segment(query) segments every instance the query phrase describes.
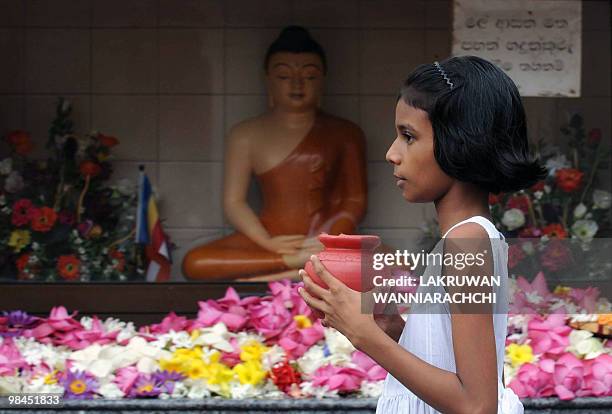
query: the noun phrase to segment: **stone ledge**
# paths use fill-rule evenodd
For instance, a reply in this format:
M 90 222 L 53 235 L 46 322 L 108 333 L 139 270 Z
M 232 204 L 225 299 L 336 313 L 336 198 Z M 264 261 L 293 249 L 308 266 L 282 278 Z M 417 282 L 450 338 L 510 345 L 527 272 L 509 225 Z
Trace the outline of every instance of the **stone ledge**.
M 81 401 L 77 400 L 65 401 L 62 407 L 53 408 L 49 407 L 28 409 L 9 406 L 4 399 L 0 404 L 0 413 L 29 413 L 44 414 L 71 413 L 106 414 L 114 412 L 136 414 L 152 414 L 171 413 L 192 414 L 205 412 L 213 414 L 228 413 L 273 413 L 279 411 L 287 413 L 304 413 L 313 414 L 334 412 L 338 413 L 347 412 L 361 414 L 374 413 L 377 399 L 373 398 L 311 399 L 296 400 L 292 399 L 256 399 L 230 400 L 219 398 L 208 398 L 199 400 L 183 399 L 175 399 L 161 400 L 157 399 L 121 400 L 108 400 L 102 399 Z M 522 400 L 525 410 L 525 414 L 533 413 L 562 414 L 608 414 L 612 412 L 612 397 L 590 398 L 579 398 L 569 401 L 562 401 L 556 398 L 526 399 Z

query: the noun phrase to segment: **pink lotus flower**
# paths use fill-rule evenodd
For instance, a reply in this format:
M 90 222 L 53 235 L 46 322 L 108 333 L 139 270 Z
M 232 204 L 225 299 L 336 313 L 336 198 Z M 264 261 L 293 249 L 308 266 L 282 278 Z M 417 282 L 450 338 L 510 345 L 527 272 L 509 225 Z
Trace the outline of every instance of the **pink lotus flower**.
M 249 312 L 247 309 L 248 306 L 259 301 L 259 297 L 251 297 L 241 300 L 235 290 L 231 287 L 227 289 L 224 298 L 217 300 L 198 301 L 200 308 L 197 319 L 193 322 L 192 329 L 203 327 L 209 327 L 221 322 L 225 324 L 230 331 L 238 331 L 242 329 L 248 321 Z
M 599 397 L 608 396 L 612 396 L 612 356 L 606 354 L 602 354 L 595 358 L 584 361 L 584 370 L 585 388 L 589 390 L 591 395 Z
M 24 336 L 32 337 L 42 343 L 55 343 L 56 335 L 76 330 L 82 330 L 83 326 L 73 318 L 77 315 L 77 311 L 70 315 L 69 315 L 65 307 L 60 306 L 58 307 L 53 307 L 48 318 L 41 318 L 39 325 L 32 329 L 24 331 Z
M 313 375 L 312 385 L 320 387 L 327 386 L 330 391 L 336 390 L 339 392 L 351 392 L 359 389 L 366 375 L 361 370 L 348 367 L 340 367 L 329 364 L 317 369 Z
M 294 319 L 287 327 L 282 334 L 278 343 L 287 353 L 290 359 L 296 359 L 300 357 L 313 345 L 324 337 L 324 329 L 319 320 L 318 320 L 310 327 L 300 329 L 297 325 L 296 321 Z
M 72 349 L 77 350 L 83 349 L 93 344 L 98 344 L 102 345 L 112 343 L 114 343 L 119 332 L 118 330 L 110 332 L 106 332 L 102 323 L 97 316 L 93 316 L 91 329 L 77 329 L 64 333 L 55 332 L 57 339 L 54 344 L 61 345 L 65 345 Z
M 531 283 L 527 279 L 522 276 L 519 276 L 516 283 L 517 287 L 517 291 L 514 298 L 510 298 L 512 302 L 510 312 L 515 314 L 526 313 L 530 314 L 537 313 L 538 308 L 544 308 L 548 302 L 553 296 L 548 289 L 546 281 L 543 273 L 539 272 Z
M 121 390 L 123 392 L 127 395 L 131 392 L 133 386 L 137 380 L 140 374 L 135 366 L 128 366 L 130 367 L 121 368 L 116 371 L 116 376 L 114 381 Z
M 516 394 L 520 398 L 529 398 L 546 397 L 554 395 L 554 389 L 552 383 L 552 374 L 554 370 L 555 362 L 551 359 L 544 359 L 536 363 L 525 363 L 521 365 L 514 379 L 508 385 Z
M 0 376 L 7 376 L 5 375 L 13 376 L 17 374 L 19 368 L 27 368 L 28 365 L 22 356 L 11 338 L 5 338 L 0 346 Z
M 551 314 L 545 320 L 540 316 L 535 316 L 528 324 L 528 338 L 531 339 L 531 344 L 534 354 L 541 354 L 546 353 L 551 354 L 560 354 L 564 352 L 569 343 L 569 334 L 573 328 L 566 325 L 566 316 L 562 314 Z
M 184 330 L 190 331 L 190 321 L 186 317 L 182 316 L 177 316 L 174 312 L 170 312 L 159 324 L 153 324 L 148 326 L 144 326 L 139 329 L 140 332 L 147 334 L 164 334 L 170 331 L 178 332 Z
M 289 309 L 291 316 L 301 315 L 312 316 L 312 310 L 301 297 L 297 290 L 299 287 L 303 287 L 303 283 L 296 283 L 292 284 L 289 280 L 284 280 L 282 281 L 269 283 L 269 288 L 274 299 L 283 303 L 287 309 Z
M 369 381 L 377 381 L 385 379 L 387 374 L 386 370 L 376 363 L 375 361 L 362 351 L 356 350 L 352 355 L 352 362 L 357 365 L 360 369 L 364 371 L 366 375 L 366 379 Z
M 584 383 L 584 369 L 583 362 L 574 355 L 568 352 L 561 356 L 555 363 L 555 367 L 553 376 L 555 387 L 554 386 L 555 391 L 561 400 L 569 400 L 574 398 L 577 396 L 584 396 L 589 394 L 588 390 L 583 389 Z
M 279 298 L 263 299 L 260 303 L 252 305 L 249 309 L 250 315 L 249 325 L 246 327 L 254 329 L 265 337 L 268 344 L 273 344 L 276 338 L 293 320 L 293 316 L 286 304 Z

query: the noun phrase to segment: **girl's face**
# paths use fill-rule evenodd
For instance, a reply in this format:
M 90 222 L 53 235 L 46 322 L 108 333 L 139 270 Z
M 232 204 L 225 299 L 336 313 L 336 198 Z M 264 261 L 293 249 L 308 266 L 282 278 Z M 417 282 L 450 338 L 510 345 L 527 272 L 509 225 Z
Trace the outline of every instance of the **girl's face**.
M 433 129 L 427 113 L 420 109 L 407 105 L 401 97 L 396 104 L 395 126 L 397 135 L 386 155 L 386 160 L 394 166 L 394 176 L 398 179 L 397 184 L 402 191 L 402 195 L 408 202 L 431 202 L 437 200 L 445 194 L 453 183 L 453 179 L 444 173 L 439 166 L 434 156 L 434 150 Z
M 313 53 L 300 53 L 278 52 L 270 57 L 267 70 L 267 79 L 268 93 L 274 105 L 282 108 L 296 111 L 303 110 L 311 110 L 317 107 L 323 90 L 323 64 L 320 57 Z

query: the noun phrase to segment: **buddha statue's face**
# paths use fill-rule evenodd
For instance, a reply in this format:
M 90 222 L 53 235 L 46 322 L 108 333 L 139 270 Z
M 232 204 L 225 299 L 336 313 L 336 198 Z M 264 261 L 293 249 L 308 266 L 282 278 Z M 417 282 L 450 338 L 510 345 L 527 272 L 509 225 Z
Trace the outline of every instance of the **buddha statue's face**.
M 324 73 L 322 59 L 314 53 L 301 53 L 279 52 L 272 55 L 269 60 L 266 77 L 269 97 L 273 107 L 278 107 L 291 111 L 307 111 L 316 109 L 322 96 Z

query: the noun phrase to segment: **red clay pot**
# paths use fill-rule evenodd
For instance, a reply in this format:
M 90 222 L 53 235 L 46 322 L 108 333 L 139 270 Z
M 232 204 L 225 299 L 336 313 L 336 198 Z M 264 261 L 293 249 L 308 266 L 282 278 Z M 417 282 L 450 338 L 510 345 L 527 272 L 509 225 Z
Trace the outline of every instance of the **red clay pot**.
M 336 236 L 323 233 L 317 238 L 326 247 L 317 256 L 321 262 L 331 274 L 350 288 L 362 292 L 368 291 L 373 288 L 373 284 L 371 280 L 365 281 L 362 287 L 362 260 L 368 258 L 371 260 L 374 250 L 380 245 L 380 237 L 373 235 L 349 235 L 341 234 Z M 305 270 L 314 282 L 326 289 L 329 287 L 316 275 L 312 264 L 309 260 L 305 266 Z

